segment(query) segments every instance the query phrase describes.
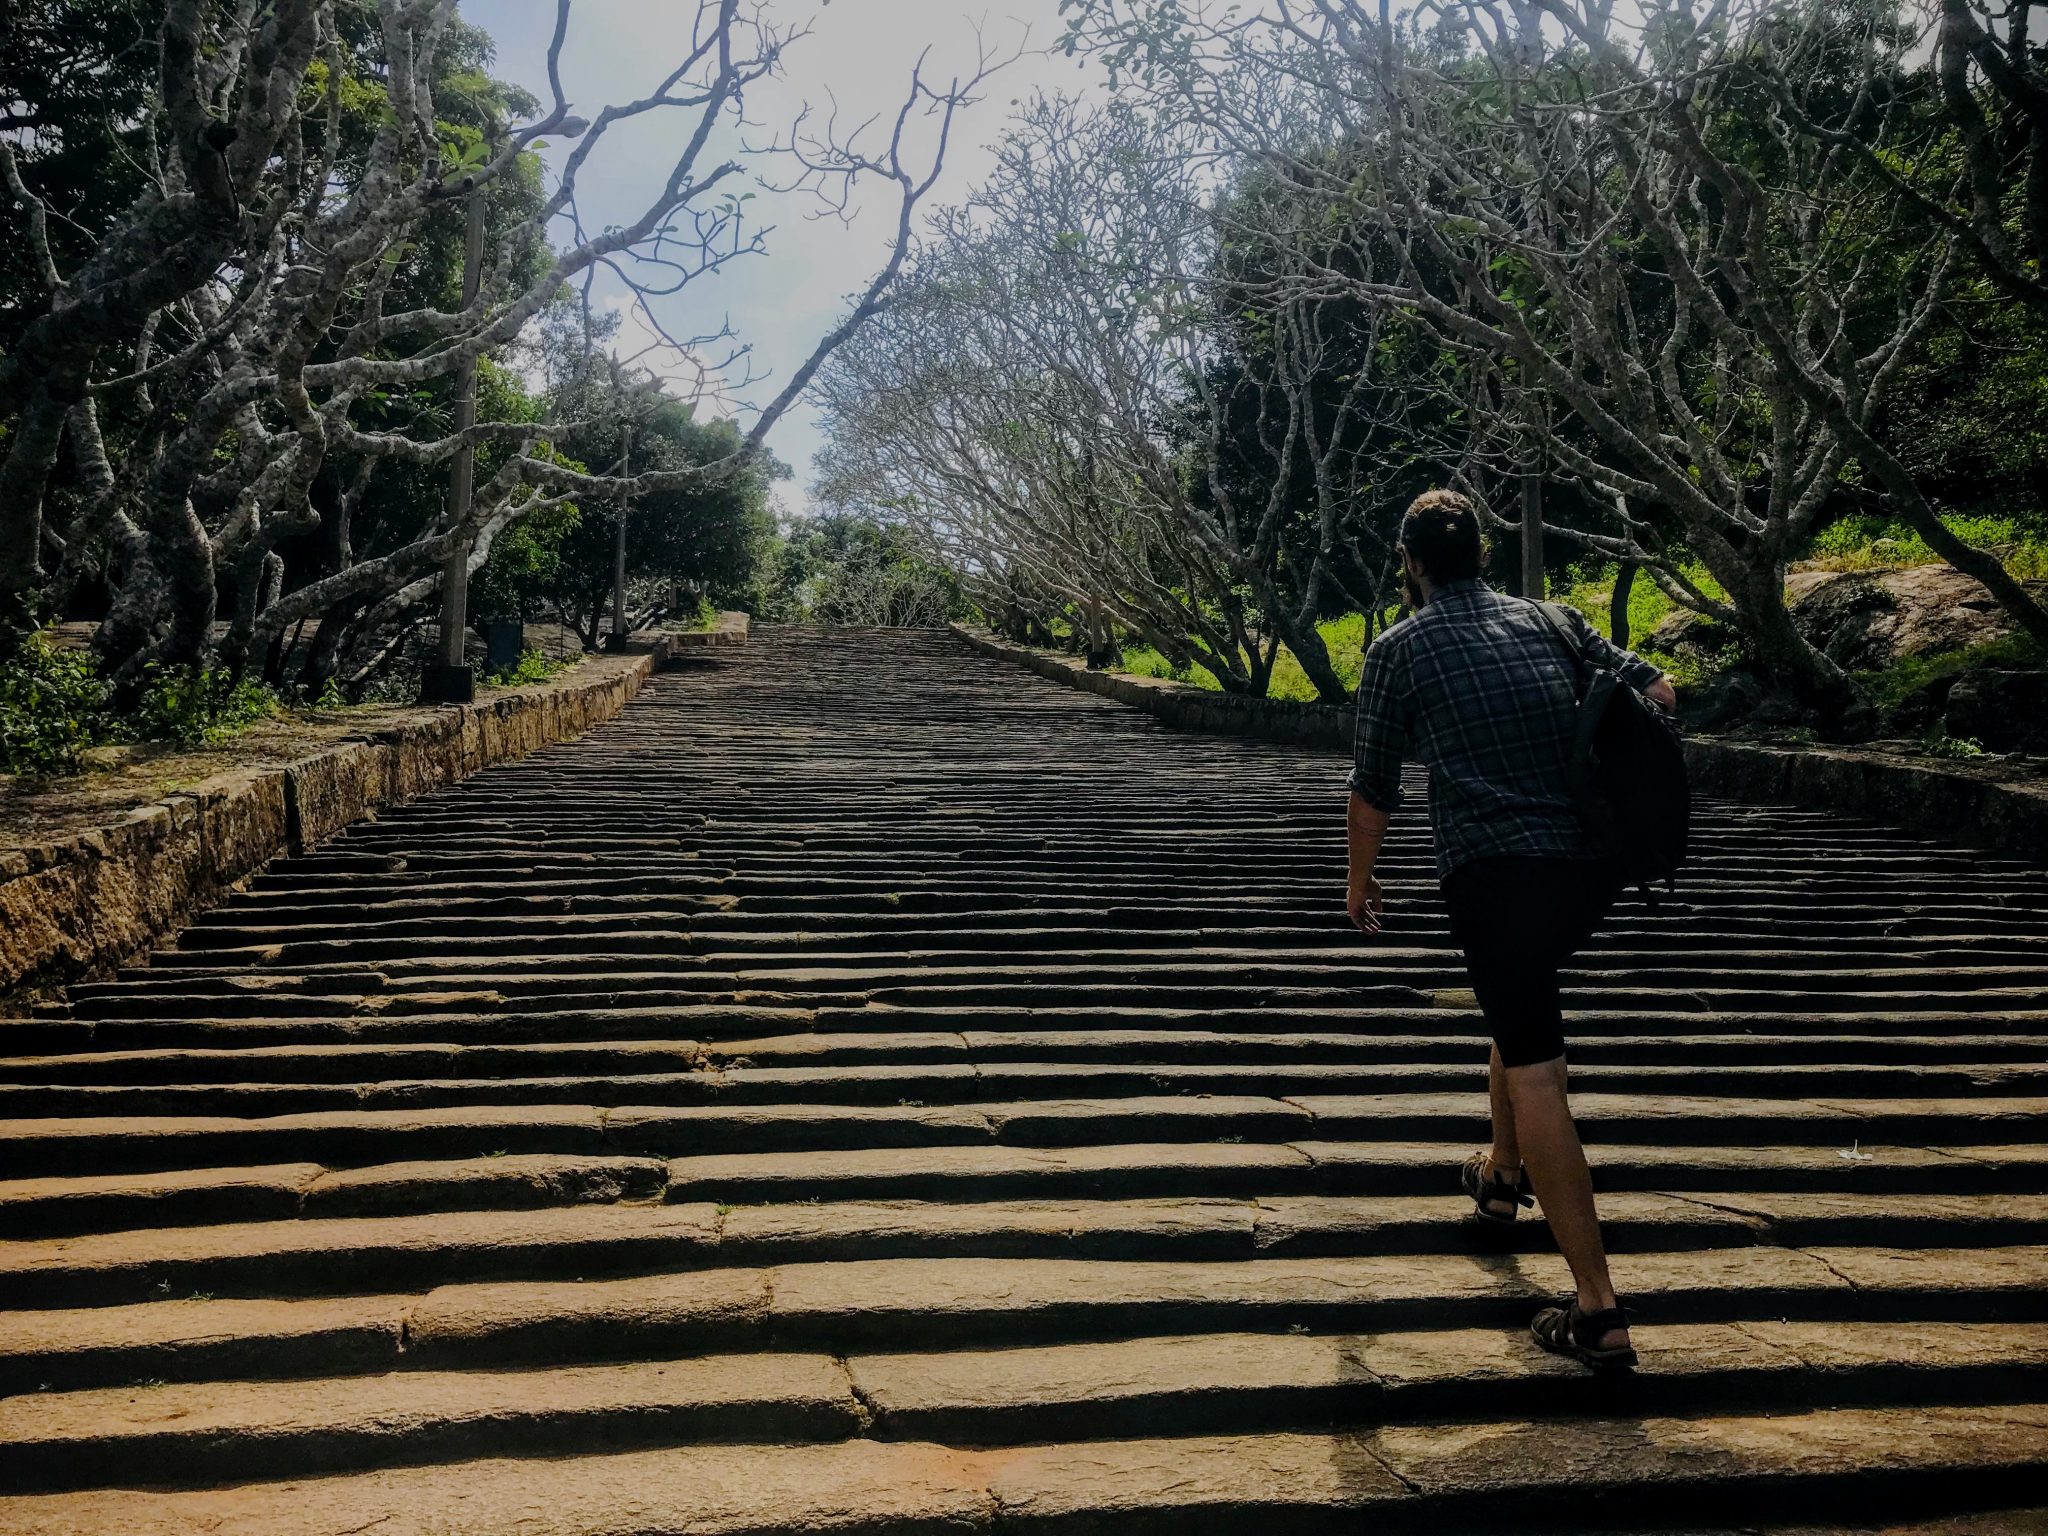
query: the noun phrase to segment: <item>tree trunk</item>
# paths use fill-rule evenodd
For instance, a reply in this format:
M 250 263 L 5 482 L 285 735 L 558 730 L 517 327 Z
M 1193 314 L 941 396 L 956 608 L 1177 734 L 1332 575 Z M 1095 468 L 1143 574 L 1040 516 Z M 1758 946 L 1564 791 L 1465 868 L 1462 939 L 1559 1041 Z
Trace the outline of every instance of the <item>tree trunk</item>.
M 1618 568 L 1614 587 L 1610 600 L 1610 632 L 1613 643 L 1618 647 L 1627 648 L 1631 639 L 1629 607 L 1632 588 L 1639 569 L 1635 561 L 1622 561 Z

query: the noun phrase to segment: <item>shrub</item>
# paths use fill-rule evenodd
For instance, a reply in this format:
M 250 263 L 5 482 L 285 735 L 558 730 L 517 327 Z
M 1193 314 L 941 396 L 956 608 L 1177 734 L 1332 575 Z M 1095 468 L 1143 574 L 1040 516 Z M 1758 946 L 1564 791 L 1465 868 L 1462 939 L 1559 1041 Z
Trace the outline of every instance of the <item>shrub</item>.
M 1983 744 L 1972 737 L 1955 738 L 1944 735 L 1930 737 L 1925 744 L 1928 754 L 1937 758 L 1954 759 L 1973 759 L 1985 755 Z
M 134 721 L 137 734 L 147 739 L 168 741 L 187 748 L 217 745 L 279 711 L 279 701 L 267 687 L 249 680 L 237 681 L 226 671 L 189 666 L 168 668 L 152 665 L 148 670 Z
M 1863 513 L 1841 518 L 1816 534 L 1810 544 L 1810 561 L 1821 568 L 1835 570 L 1889 569 L 1942 563 L 1941 558 L 1910 525 Z M 2038 520 L 1985 514 L 1943 513 L 1942 522 L 1968 544 L 1998 552 L 2012 575 L 2025 580 L 2048 578 L 2048 526 Z
M 529 649 L 523 653 L 514 665 L 491 674 L 489 680 L 493 684 L 503 686 L 519 686 L 546 681 L 566 668 L 570 663 L 566 660 L 556 660 L 539 651 Z
M 34 777 L 79 771 L 83 751 L 105 739 L 110 728 L 107 688 L 98 676 L 91 654 L 85 651 L 58 648 L 45 633 L 30 634 L 11 660 L 0 668 L 0 771 Z

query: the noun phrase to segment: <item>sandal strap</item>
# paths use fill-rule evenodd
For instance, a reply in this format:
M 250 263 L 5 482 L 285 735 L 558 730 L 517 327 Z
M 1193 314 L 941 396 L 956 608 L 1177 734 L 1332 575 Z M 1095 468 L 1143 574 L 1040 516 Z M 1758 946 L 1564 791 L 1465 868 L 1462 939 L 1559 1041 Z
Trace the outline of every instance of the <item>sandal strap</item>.
M 1483 1203 L 1507 1202 L 1519 1207 L 1531 1207 L 1535 1203 L 1529 1187 L 1526 1169 L 1517 1169 L 1515 1179 L 1501 1177 L 1484 1152 L 1475 1154 L 1468 1162 L 1478 1188 L 1477 1198 Z
M 1591 1313 L 1582 1312 L 1575 1299 L 1569 1305 L 1566 1318 L 1574 1342 L 1584 1348 L 1596 1348 L 1600 1338 L 1611 1331 L 1628 1328 L 1631 1316 L 1630 1310 L 1620 1304 Z

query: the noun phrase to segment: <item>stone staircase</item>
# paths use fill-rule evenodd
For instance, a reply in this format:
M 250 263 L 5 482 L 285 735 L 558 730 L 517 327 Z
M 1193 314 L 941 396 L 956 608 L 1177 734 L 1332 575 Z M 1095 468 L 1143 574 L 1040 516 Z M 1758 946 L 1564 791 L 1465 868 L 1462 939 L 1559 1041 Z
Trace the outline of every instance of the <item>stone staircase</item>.
M 1538 1222 L 1495 1239 L 1453 1192 L 1457 1162 L 1484 1138 L 1483 1032 L 1444 932 L 1420 816 L 1404 815 L 1389 846 L 1390 933 L 1367 943 L 1342 916 L 1342 763 L 1330 755 L 1168 733 L 1146 717 L 987 662 L 944 635 L 774 630 L 655 681 L 618 723 L 360 826 L 320 852 L 280 863 L 143 967 L 0 1031 L 0 1532 L 46 1535 L 756 1532 L 2048 1530 L 2048 1313 L 2048 882 L 2038 870 L 1807 812 L 1708 805 L 1679 900 L 1624 907 L 1570 981 L 1577 1101 L 1646 1365 L 1632 1380 L 1595 1379 L 1535 1351 L 1523 1325 L 1566 1281 Z

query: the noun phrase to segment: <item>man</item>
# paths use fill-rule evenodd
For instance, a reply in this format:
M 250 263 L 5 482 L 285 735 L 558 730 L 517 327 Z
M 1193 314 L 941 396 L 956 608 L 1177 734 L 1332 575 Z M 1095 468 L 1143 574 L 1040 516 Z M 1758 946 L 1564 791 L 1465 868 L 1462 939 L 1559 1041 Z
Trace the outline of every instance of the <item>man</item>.
M 1484 546 L 1473 503 L 1453 491 L 1429 491 L 1405 513 L 1398 541 L 1411 616 L 1382 633 L 1369 649 L 1360 686 L 1349 814 L 1349 913 L 1368 936 L 1380 930 L 1384 896 L 1373 871 L 1392 814 L 1400 804 L 1402 761 L 1410 756 L 1428 766 L 1438 870 L 1451 927 L 1494 1041 L 1489 1073 L 1494 1142 L 1465 1165 L 1463 1183 L 1481 1219 L 1509 1224 L 1534 1192 L 1576 1283 L 1571 1303 L 1539 1313 L 1531 1328 L 1542 1347 L 1597 1368 L 1626 1369 L 1636 1363 L 1628 1326 L 1610 1277 L 1587 1164 L 1569 1107 L 1557 970 L 1592 933 L 1622 889 L 1618 867 L 1592 850 L 1573 810 L 1578 666 L 1553 626 L 1533 604 L 1495 594 L 1479 578 Z M 1573 613 L 1583 653 L 1610 667 L 1667 712 L 1676 706 L 1672 683 L 1655 666 L 1613 646 Z

